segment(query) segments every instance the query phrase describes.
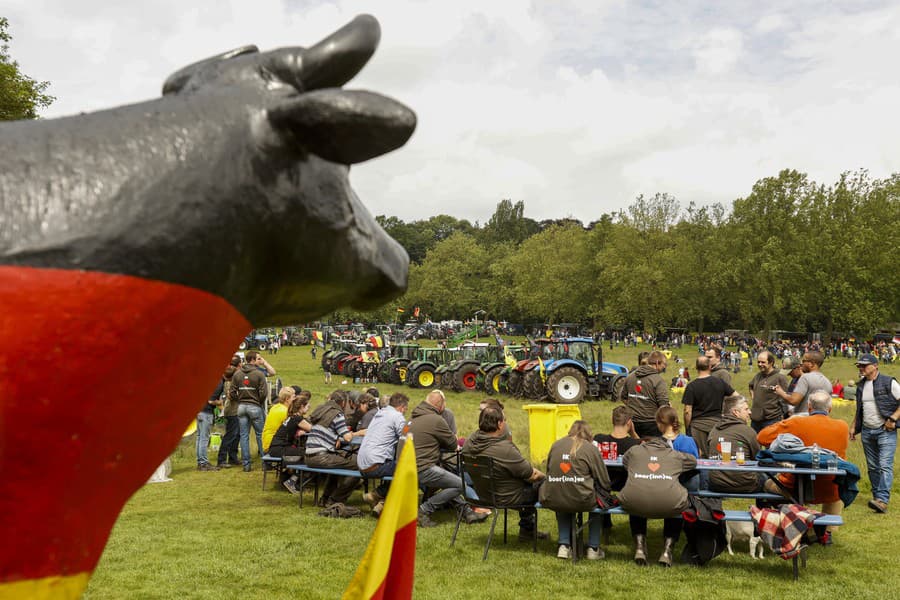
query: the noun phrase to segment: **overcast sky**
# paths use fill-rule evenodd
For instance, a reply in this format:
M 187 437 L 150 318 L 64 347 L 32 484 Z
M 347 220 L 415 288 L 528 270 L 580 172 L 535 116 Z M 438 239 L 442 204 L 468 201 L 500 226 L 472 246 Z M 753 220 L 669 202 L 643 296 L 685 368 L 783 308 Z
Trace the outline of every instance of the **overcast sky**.
M 419 127 L 405 148 L 354 168 L 350 179 L 372 213 L 394 215 L 408 221 L 443 213 L 484 223 L 502 198 L 525 201 L 526 215 L 536 219 L 574 217 L 587 222 L 630 205 L 637 194 L 671 193 L 682 203 L 730 202 L 749 193 L 753 182 L 791 167 L 822 183 L 832 183 L 842 171 L 865 168 L 878 178 L 900 171 L 900 75 L 900 3 L 887 1 L 826 2 L 549 0 L 544 2 L 490 1 L 146 0 L 140 3 L 87 0 L 3 0 L 0 13 L 10 20 L 11 54 L 29 77 L 50 82 L 56 102 L 42 114 L 49 118 L 158 97 L 165 77 L 183 65 L 233 47 L 254 43 L 264 50 L 287 45 L 311 45 L 361 12 L 375 14 L 382 26 L 381 46 L 363 72 L 345 87 L 370 89 L 399 99 L 418 112 Z

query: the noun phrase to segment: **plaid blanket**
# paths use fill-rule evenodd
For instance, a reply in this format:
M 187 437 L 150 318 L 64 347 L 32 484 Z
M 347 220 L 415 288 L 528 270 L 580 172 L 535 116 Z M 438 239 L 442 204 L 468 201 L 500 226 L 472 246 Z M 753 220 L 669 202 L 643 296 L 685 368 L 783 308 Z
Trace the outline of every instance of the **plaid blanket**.
M 750 506 L 750 513 L 762 538 L 775 553 L 785 559 L 793 558 L 800 550 L 804 536 L 811 527 L 815 519 L 824 514 L 797 504 L 783 504 L 777 509 L 764 509 L 754 506 Z

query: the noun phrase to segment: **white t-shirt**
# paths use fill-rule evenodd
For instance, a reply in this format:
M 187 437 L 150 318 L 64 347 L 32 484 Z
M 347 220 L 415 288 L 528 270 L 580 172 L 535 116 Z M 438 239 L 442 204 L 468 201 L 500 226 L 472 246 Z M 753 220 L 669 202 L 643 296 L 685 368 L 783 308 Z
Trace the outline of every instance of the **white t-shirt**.
M 863 419 L 863 426 L 870 429 L 880 429 L 884 424 L 885 419 L 879 412 L 875 403 L 873 388 L 873 381 L 866 379 L 862 385 Z M 891 384 L 891 392 L 894 398 L 900 398 L 900 383 L 895 378 Z

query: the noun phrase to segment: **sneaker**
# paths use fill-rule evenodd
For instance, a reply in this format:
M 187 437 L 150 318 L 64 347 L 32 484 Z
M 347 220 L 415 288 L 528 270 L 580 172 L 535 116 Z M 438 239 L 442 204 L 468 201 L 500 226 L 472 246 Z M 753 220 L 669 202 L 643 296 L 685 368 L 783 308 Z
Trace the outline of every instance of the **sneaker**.
M 252 470 L 252 469 L 251 465 L 244 465 L 243 467 L 243 471 L 246 472 L 251 472 Z
M 362 497 L 365 502 L 374 507 L 385 499 L 376 491 L 371 491 L 373 492 L 364 493 Z
M 588 547 L 586 553 L 586 560 L 599 560 L 605 558 L 605 552 L 600 548 L 595 549 L 595 548 Z
M 197 466 L 197 470 L 200 471 L 206 472 L 211 471 L 217 471 L 220 469 L 219 468 L 209 463 L 204 463 Z
M 868 502 L 868 507 L 877 513 L 883 514 L 887 512 L 887 504 L 877 499 L 873 499 Z
M 296 480 L 289 478 L 283 482 L 284 487 L 292 494 L 296 495 L 300 494 L 300 490 L 297 489 L 296 484 Z
M 430 515 L 426 513 L 420 512 L 418 513 L 417 524 L 418 527 L 425 528 L 436 527 L 438 524 L 430 518 Z
M 235 466 L 230 463 L 217 463 L 217 468 L 222 469 L 227 469 Z
M 524 542 L 529 542 L 533 541 L 536 533 L 532 530 L 528 530 L 520 529 L 518 537 L 519 541 Z M 546 532 L 538 531 L 536 536 L 538 540 L 544 540 L 549 538 L 549 534 Z
M 558 548 L 557 558 L 562 559 L 566 559 L 566 560 L 571 558 L 571 550 L 570 546 L 560 544 Z
M 376 518 L 379 517 L 384 507 L 384 501 L 380 501 L 372 507 L 372 513 Z
M 464 519 L 467 524 L 472 524 L 482 522 L 486 520 L 490 515 L 490 513 L 476 512 L 470 508 L 466 508 L 464 515 Z

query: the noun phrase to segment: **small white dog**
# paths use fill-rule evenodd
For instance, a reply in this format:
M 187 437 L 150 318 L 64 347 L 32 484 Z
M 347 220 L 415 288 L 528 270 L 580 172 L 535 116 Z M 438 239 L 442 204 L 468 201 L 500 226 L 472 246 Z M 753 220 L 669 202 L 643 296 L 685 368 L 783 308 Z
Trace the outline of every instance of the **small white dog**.
M 756 559 L 758 549 L 758 558 L 763 558 L 765 544 L 762 543 L 761 537 L 754 535 L 754 523 L 750 522 L 738 522 L 730 521 L 726 523 L 726 535 L 727 547 L 729 554 L 734 555 L 732 548 L 732 539 L 749 539 L 750 557 Z

